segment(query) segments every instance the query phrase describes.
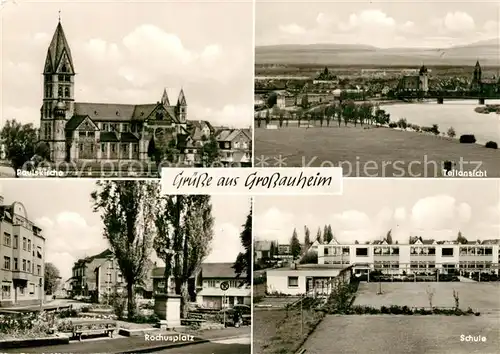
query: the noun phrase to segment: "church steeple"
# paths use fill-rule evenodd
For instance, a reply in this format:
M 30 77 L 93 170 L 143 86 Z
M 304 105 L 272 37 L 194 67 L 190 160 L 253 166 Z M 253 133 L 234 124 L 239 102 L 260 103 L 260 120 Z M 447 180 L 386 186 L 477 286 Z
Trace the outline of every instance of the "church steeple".
M 61 22 L 58 22 L 56 29 L 51 42 L 48 49 L 45 63 L 44 74 L 50 74 L 63 73 L 74 74 L 74 69 L 72 57 L 70 48 L 65 36 L 63 28 Z
M 187 117 L 187 103 L 183 89 L 181 88 L 178 98 L 176 108 L 177 113 L 179 117 L 180 122 L 182 123 L 186 123 Z
M 164 88 L 163 94 L 161 99 L 161 103 L 165 106 L 170 106 L 170 104 L 166 88 Z

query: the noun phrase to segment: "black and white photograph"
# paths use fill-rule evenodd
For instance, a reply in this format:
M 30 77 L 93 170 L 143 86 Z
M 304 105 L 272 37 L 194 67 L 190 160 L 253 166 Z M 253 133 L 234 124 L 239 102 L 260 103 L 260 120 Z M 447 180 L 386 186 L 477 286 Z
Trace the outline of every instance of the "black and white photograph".
M 294 2 L 257 0 L 255 19 L 255 97 L 254 101 L 255 137 L 255 165 L 261 167 L 323 167 L 340 166 L 347 177 L 500 177 L 500 104 L 500 7 L 497 1 L 338 1 Z
M 1 3 L 1 26 L 2 58 L 0 130 L 4 175 L 22 177 L 157 177 L 162 167 L 251 167 L 253 109 L 253 1 L 229 2 L 186 1 L 124 2 L 115 1 L 39 2 L 18 0 Z
M 0 274 L 1 289 L 0 308 L 0 346 L 5 353 L 148 353 L 251 354 L 251 294 L 252 200 L 246 196 L 217 196 L 197 195 L 161 196 L 158 181 L 144 180 L 43 179 L 3 179 L 0 183 L 0 252 L 2 259 Z
M 343 196 L 259 196 L 254 198 L 254 256 L 253 303 L 254 311 L 253 354 L 295 353 L 312 354 L 334 353 L 339 354 L 365 353 L 382 354 L 420 353 L 459 354 L 475 353 L 494 354 L 499 349 L 498 321 L 500 309 L 499 254 L 500 238 L 500 181 L 493 179 L 470 180 L 456 179 L 345 179 Z

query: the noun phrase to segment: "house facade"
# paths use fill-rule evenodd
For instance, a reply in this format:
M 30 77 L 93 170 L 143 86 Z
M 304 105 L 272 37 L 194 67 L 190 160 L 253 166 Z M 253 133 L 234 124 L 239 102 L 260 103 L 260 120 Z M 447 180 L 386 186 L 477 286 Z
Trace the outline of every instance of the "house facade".
M 102 300 L 105 296 L 112 294 L 115 290 L 123 292 L 124 280 L 118 265 L 111 251 L 108 249 L 99 254 L 81 259 L 75 262 L 72 270 L 73 274 L 71 285 L 71 292 L 73 297 L 79 296 L 90 297 L 93 301 L 98 302 Z
M 251 167 L 252 161 L 252 135 L 250 129 L 223 129 L 216 132 L 216 139 L 219 145 L 219 149 L 220 161 L 226 166 L 237 165 L 243 167 Z
M 42 230 L 29 219 L 27 211 L 24 205 L 17 201 L 5 206 L 3 197 L 0 195 L 0 258 L 1 262 L 0 274 L 1 290 L 0 307 L 37 304 L 44 295 L 44 282 L 45 239 L 42 235 Z
M 476 242 L 465 244 L 431 240 L 424 240 L 418 238 L 407 244 L 389 244 L 385 241 L 362 245 L 358 244 L 351 244 L 329 245 L 323 244 L 318 246 L 318 264 L 341 265 L 351 265 L 356 273 L 367 273 L 371 271 L 378 270 L 384 273 L 397 275 L 408 274 L 424 274 L 435 273 L 444 274 L 460 272 L 498 273 L 500 257 L 498 244 Z
M 301 295 L 305 294 L 312 295 L 328 295 L 339 283 L 343 282 L 348 283 L 350 280 L 352 272 L 352 266 L 308 264 L 309 265 L 298 265 L 293 263 L 288 267 L 271 269 L 266 272 L 267 278 L 267 294 Z
M 201 307 L 214 309 L 231 308 L 237 304 L 242 304 L 251 305 L 251 286 L 244 284 L 245 273 L 237 277 L 232 263 L 203 263 L 197 281 L 197 285 L 198 289 L 196 299 L 197 304 Z M 226 291 L 221 289 L 221 283 L 228 283 L 229 287 Z

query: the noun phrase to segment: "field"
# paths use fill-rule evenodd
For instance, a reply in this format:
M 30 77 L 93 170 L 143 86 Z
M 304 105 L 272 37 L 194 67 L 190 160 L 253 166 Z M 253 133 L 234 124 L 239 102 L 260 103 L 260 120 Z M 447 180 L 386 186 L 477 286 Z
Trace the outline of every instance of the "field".
M 253 354 L 287 354 L 294 353 L 302 343 L 309 333 L 322 318 L 322 313 L 311 311 L 304 311 L 303 320 L 304 323 L 303 332 L 301 332 L 301 316 L 300 311 L 289 311 L 287 316 L 287 310 L 274 310 L 254 309 L 253 318 Z
M 497 353 L 500 346 L 500 338 L 498 330 L 500 322 L 497 315 L 460 317 L 450 316 L 395 316 L 385 315 L 347 316 L 327 315 L 307 340 L 303 346 L 307 354 L 321 354 L 325 353 L 346 354 L 378 354 L 382 353 L 387 354 L 493 354 Z M 486 336 L 486 342 L 461 342 L 461 335 Z
M 456 140 L 419 133 L 383 128 L 344 127 L 333 126 L 329 127 L 307 129 L 295 127 L 289 127 L 278 129 L 255 128 L 255 162 L 257 167 L 318 167 L 343 166 L 344 176 L 353 177 L 443 177 L 442 164 L 447 160 L 456 163 L 464 161 L 463 170 L 471 171 L 477 168 L 487 173 L 486 177 L 500 177 L 500 151 L 486 148 L 477 144 L 461 144 Z M 267 158 L 266 162 L 261 160 Z
M 492 283 L 430 282 L 428 283 L 381 283 L 382 295 L 377 295 L 379 288 L 379 283 L 361 283 L 356 294 L 355 305 L 361 305 L 379 308 L 382 306 L 388 307 L 394 305 L 413 307 L 429 307 L 429 302 L 426 288 L 434 289 L 433 306 L 440 307 L 453 308 L 455 303 L 453 296 L 453 290 L 457 291 L 459 295 L 460 308 L 465 311 L 469 307 L 484 314 L 485 313 L 500 313 L 500 283 Z

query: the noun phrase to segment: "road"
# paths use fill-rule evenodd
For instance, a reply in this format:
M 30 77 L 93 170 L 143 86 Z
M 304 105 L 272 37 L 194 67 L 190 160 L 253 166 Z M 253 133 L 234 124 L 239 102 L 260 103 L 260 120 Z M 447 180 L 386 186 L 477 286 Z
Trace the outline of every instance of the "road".
M 210 342 L 206 343 L 189 346 L 174 348 L 162 351 L 158 351 L 157 353 L 172 354 L 251 354 L 251 344 L 227 344 L 214 342 Z

